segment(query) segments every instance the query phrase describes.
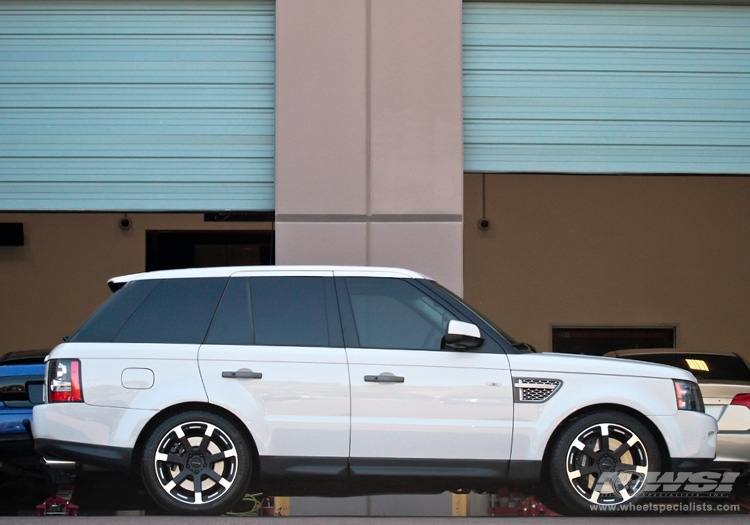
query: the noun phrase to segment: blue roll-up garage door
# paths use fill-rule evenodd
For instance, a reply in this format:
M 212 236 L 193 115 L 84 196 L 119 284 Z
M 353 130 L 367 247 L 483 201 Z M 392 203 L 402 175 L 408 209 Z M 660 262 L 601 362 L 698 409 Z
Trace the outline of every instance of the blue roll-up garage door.
M 750 174 L 750 7 L 710 5 L 567 4 L 466 2 L 464 6 L 464 96 L 465 170 L 471 172 Z
M 272 210 L 274 206 L 274 3 L 270 0 L 143 1 L 0 1 L 0 210 L 179 211 L 236 210 Z

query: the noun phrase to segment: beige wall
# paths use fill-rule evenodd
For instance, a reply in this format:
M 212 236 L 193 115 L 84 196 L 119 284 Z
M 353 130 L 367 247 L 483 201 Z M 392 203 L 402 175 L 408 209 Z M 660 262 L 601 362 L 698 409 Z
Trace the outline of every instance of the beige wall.
M 737 351 L 750 359 L 750 179 L 713 177 L 659 177 L 486 175 L 486 216 L 492 224 L 486 233 L 476 226 L 482 214 L 482 175 L 466 175 L 465 206 L 465 297 L 515 336 L 545 350 L 551 347 L 551 325 L 596 326 L 655 326 L 663 324 L 676 326 L 679 347 Z
M 277 263 L 320 263 L 406 266 L 428 274 L 460 293 L 462 289 L 462 209 L 461 0 L 277 0 L 277 90 L 276 151 Z
M 121 231 L 118 223 L 123 214 L 66 214 L 0 213 L 0 222 L 23 222 L 25 246 L 0 248 L 0 355 L 6 351 L 34 348 L 51 348 L 60 342 L 63 336 L 71 334 L 110 293 L 106 283 L 110 277 L 145 271 L 146 230 L 183 230 L 270 229 L 270 223 L 227 223 L 203 222 L 203 214 L 129 214 L 133 225 L 129 231 Z

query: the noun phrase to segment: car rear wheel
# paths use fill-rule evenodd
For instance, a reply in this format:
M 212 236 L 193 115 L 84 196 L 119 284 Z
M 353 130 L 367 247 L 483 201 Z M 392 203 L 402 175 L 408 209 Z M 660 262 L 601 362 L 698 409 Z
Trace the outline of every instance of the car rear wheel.
M 193 411 L 169 417 L 156 427 L 146 441 L 142 458 L 141 469 L 146 489 L 157 504 L 170 513 L 216 515 L 227 511 L 242 498 L 250 478 L 251 468 L 251 458 L 249 449 L 241 432 L 227 419 L 209 412 Z
M 642 497 L 647 486 L 647 476 L 649 472 L 659 472 L 661 461 L 658 444 L 650 431 L 637 419 L 621 412 L 596 412 L 571 422 L 563 431 L 554 445 L 549 460 L 550 488 L 559 502 L 571 514 L 600 514 L 604 512 L 625 512 L 634 501 Z

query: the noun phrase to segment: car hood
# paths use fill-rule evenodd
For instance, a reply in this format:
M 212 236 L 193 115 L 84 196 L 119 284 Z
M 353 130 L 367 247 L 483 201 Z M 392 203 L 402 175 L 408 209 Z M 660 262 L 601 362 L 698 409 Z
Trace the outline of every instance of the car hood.
M 521 371 L 529 371 L 551 373 L 571 373 L 628 376 L 661 378 L 670 379 L 682 379 L 697 382 L 694 376 L 686 371 L 672 366 L 629 360 L 606 357 L 589 356 L 574 354 L 550 353 L 536 353 L 508 355 L 511 370 L 515 373 Z

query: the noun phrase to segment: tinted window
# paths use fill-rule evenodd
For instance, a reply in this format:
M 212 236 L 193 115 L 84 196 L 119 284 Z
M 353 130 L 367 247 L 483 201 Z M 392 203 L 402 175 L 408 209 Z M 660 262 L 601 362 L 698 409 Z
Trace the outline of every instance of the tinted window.
M 116 292 L 98 308 L 69 340 L 76 342 L 111 342 L 128 319 L 143 301 L 161 281 L 157 280 L 144 280 L 130 282 Z
M 690 371 L 699 380 L 743 381 L 750 382 L 750 369 L 740 356 L 728 355 L 696 354 L 676 354 L 646 354 L 634 356 L 622 356 L 627 358 L 655 363 L 670 365 Z
M 329 346 L 330 342 L 324 277 L 254 277 L 254 278 L 231 278 L 206 340 L 208 344 L 303 346 Z
M 226 283 L 227 278 L 196 278 L 192 279 L 163 279 L 144 300 L 116 336 L 114 342 L 148 343 L 197 344 L 202 343 Z
M 308 346 L 329 346 L 329 340 L 324 277 L 264 277 L 251 279 L 252 315 L 255 333 L 255 344 L 263 345 Z
M 249 308 L 250 286 L 250 278 L 231 278 L 215 316 L 206 339 L 206 344 L 249 345 L 253 343 L 252 319 Z
M 371 348 L 431 350 L 439 350 L 449 321 L 457 318 L 438 303 L 404 279 L 372 278 L 347 278 L 346 282 L 360 346 Z

